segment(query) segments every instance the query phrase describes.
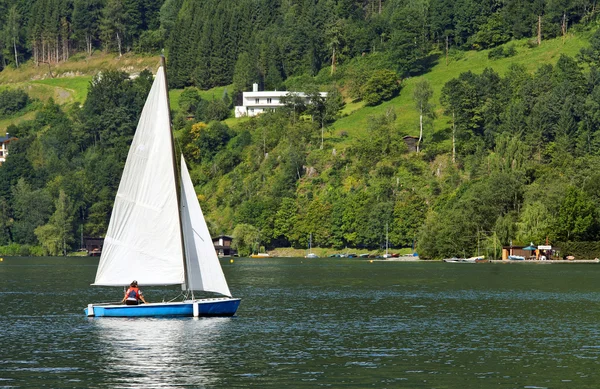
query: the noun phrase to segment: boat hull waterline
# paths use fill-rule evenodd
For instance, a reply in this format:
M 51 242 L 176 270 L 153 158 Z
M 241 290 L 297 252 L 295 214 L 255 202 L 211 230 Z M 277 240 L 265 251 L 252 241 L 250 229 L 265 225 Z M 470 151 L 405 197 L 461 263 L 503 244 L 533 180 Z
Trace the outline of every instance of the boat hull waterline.
M 227 317 L 234 316 L 240 303 L 241 299 L 237 298 L 210 298 L 206 299 L 188 300 L 180 302 L 169 302 L 134 305 L 112 304 L 114 305 L 97 304 L 89 304 L 85 311 L 86 316 L 91 317 Z

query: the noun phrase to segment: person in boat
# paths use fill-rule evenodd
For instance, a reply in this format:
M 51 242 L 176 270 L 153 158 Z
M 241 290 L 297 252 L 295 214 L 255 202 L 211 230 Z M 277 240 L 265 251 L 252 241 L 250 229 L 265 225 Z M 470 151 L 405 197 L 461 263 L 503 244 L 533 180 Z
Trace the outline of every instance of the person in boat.
M 137 281 L 133 280 L 131 283 L 129 289 L 127 289 L 123 298 L 122 303 L 125 303 L 127 305 L 138 305 L 141 299 L 142 303 L 147 303 L 145 299 L 141 290 L 139 289 Z

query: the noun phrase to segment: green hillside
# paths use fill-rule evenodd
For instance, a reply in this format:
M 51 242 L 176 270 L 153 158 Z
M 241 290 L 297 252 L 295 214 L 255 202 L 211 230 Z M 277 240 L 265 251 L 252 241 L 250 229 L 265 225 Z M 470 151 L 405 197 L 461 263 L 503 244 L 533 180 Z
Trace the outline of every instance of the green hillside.
M 406 252 L 415 247 L 423 257 L 432 258 L 476 253 L 477 247 L 488 251 L 509 242 L 594 240 L 600 237 L 600 197 L 595 183 L 600 182 L 600 83 L 593 51 L 585 61 L 576 59 L 578 53 L 598 36 L 590 32 L 572 32 L 563 38 L 546 39 L 538 47 L 525 38 L 486 50 L 470 51 L 452 50 L 447 64 L 444 55 L 434 51 L 435 63 L 419 75 L 402 78 L 398 96 L 373 106 L 350 95 L 355 62 L 348 61 L 337 70 L 344 76 L 324 77 L 327 67 L 317 76 L 286 80 L 298 90 L 313 83 L 324 89 L 337 85 L 345 103 L 338 120 L 323 119 L 323 148 L 318 106 L 310 104 L 297 113 L 294 105 L 254 118 L 235 119 L 222 111 L 235 96 L 235 83 L 202 91 L 194 87 L 169 91 L 178 146 L 185 155 L 212 233 L 234 234 L 243 253 L 259 248 L 305 248 L 309 234 L 322 253 L 349 247 L 361 252 L 381 251 L 386 224 L 389 228 L 389 240 L 396 251 Z M 7 211 L 0 215 L 0 243 L 28 253 L 58 253 L 51 233 L 59 217 L 72 228 L 63 241 L 75 246 L 77 233 L 104 235 L 125 156 L 152 78 L 144 69 L 156 70 L 159 57 L 95 53 L 87 60 L 78 55 L 50 69 L 28 63 L 1 71 L 2 90 L 23 90 L 33 100 L 23 109 L 0 118 L 0 133 L 13 123 L 12 134 L 19 137 L 8 160 L 0 169 L 0 179 L 9 184 L 0 190 L 0 203 Z M 425 131 L 422 153 L 409 152 L 401 137 L 419 134 L 419 117 L 413 99 L 414 86 L 425 79 L 432 86 L 436 117 Z M 453 95 L 449 103 L 456 114 L 456 162 L 452 161 L 449 121 L 440 102 L 443 88 Z M 510 57 L 490 59 L 490 52 L 499 48 L 514 51 Z M 93 86 L 90 81 L 101 71 L 103 75 Z M 367 69 L 372 74 L 380 69 Z
M 437 113 L 439 118 L 435 123 L 436 128 L 446 127 L 447 119 L 442 118 L 442 110 L 439 103 L 442 88 L 446 82 L 459 76 L 462 72 L 471 71 L 475 73 L 480 73 L 488 67 L 503 75 L 512 64 L 519 64 L 525 66 L 529 72 L 533 72 L 542 64 L 555 64 L 561 54 L 575 56 L 581 49 L 587 45 L 590 32 L 576 34 L 570 34 L 565 38 L 559 38 L 543 41 L 542 45 L 531 47 L 528 43 L 529 39 L 524 39 L 503 45 L 503 47 L 511 46 L 515 48 L 517 52 L 515 56 L 492 60 L 488 58 L 489 50 L 458 52 L 451 53 L 447 66 L 443 53 L 434 53 L 438 57 L 437 63 L 431 70 L 422 76 L 412 77 L 402 80 L 402 89 L 399 96 L 380 105 L 373 107 L 365 107 L 363 103 L 349 103 L 343 112 L 346 116 L 337 121 L 334 126 L 336 132 L 345 131 L 351 134 L 360 134 L 366 127 L 370 117 L 374 115 L 380 115 L 390 108 L 394 109 L 397 115 L 396 124 L 399 130 L 409 135 L 418 136 L 419 130 L 418 124 L 419 118 L 412 97 L 415 83 L 422 79 L 429 80 L 435 93 L 432 100 L 437 106 Z
M 518 53 L 512 57 L 492 60 L 487 57 L 490 50 L 472 51 L 452 51 L 447 66 L 442 52 L 433 53 L 438 57 L 437 62 L 425 75 L 403 79 L 401 92 L 398 97 L 374 107 L 366 107 L 362 101 L 355 102 L 346 97 L 346 106 L 342 112 L 343 117 L 333 125 L 335 134 L 327 133 L 326 136 L 335 136 L 342 131 L 355 135 L 360 134 L 371 116 L 381 114 L 391 107 L 397 114 L 396 124 L 399 130 L 409 135 L 418 135 L 418 115 L 412 100 L 413 87 L 416 82 L 422 79 L 430 81 L 434 91 L 433 101 L 437 103 L 437 111 L 440 119 L 435 122 L 436 129 L 446 125 L 441 115 L 439 100 L 441 88 L 449 80 L 456 77 L 462 72 L 469 71 L 480 73 L 487 67 L 493 68 L 502 76 L 511 64 L 522 64 L 532 73 L 541 63 L 554 64 L 561 54 L 575 56 L 586 44 L 590 31 L 576 34 L 570 34 L 565 38 L 557 38 L 544 41 L 541 46 L 530 46 L 527 39 L 511 42 L 505 45 L 515 47 Z M 50 98 L 62 105 L 85 101 L 89 84 L 93 75 L 102 70 L 111 69 L 123 70 L 135 74 L 146 68 L 154 71 L 159 62 L 158 57 L 138 56 L 131 54 L 121 58 L 101 53 L 83 62 L 78 56 L 51 69 L 56 78 L 48 78 L 48 71 L 43 67 L 36 67 L 29 63 L 19 69 L 7 69 L 0 73 L 0 82 L 4 87 L 23 89 L 32 97 L 44 101 Z M 200 92 L 201 97 L 207 100 L 222 97 L 225 91 L 232 92 L 232 86 L 227 87 L 217 87 Z M 5 131 L 7 126 L 31 118 L 32 112 L 23 115 L 0 120 L 0 133 Z M 175 110 L 179 109 L 179 97 L 184 89 L 172 89 L 170 93 L 171 106 Z M 228 119 L 228 125 L 235 125 L 237 119 Z

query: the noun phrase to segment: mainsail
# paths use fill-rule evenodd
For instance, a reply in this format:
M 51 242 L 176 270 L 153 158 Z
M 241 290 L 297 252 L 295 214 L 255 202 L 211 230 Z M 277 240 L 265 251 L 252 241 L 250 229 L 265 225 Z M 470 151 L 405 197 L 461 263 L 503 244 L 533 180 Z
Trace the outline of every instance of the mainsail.
M 184 159 L 182 154 L 181 159 L 181 214 L 185 249 L 186 253 L 187 289 L 214 292 L 231 297 L 225 277 L 221 267 L 206 223 L 200 206 Z
M 142 285 L 184 284 L 184 274 L 183 251 L 176 188 L 174 163 L 164 68 L 160 66 L 142 112 L 127 158 L 104 243 L 94 285 L 126 285 L 135 279 Z

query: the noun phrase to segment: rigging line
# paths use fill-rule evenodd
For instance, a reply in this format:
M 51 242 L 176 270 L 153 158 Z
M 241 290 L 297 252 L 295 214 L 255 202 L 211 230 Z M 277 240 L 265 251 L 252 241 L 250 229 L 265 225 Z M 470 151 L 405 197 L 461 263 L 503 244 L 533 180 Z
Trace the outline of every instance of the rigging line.
M 186 295 L 182 292 L 179 293 L 179 294 L 172 299 L 167 302 L 172 302 L 179 298 L 181 296 L 185 297 L 184 298 L 188 296 Z
M 198 236 L 203 242 L 205 241 L 202 236 L 198 233 L 197 232 L 196 230 L 192 228 L 192 230 L 196 236 Z

